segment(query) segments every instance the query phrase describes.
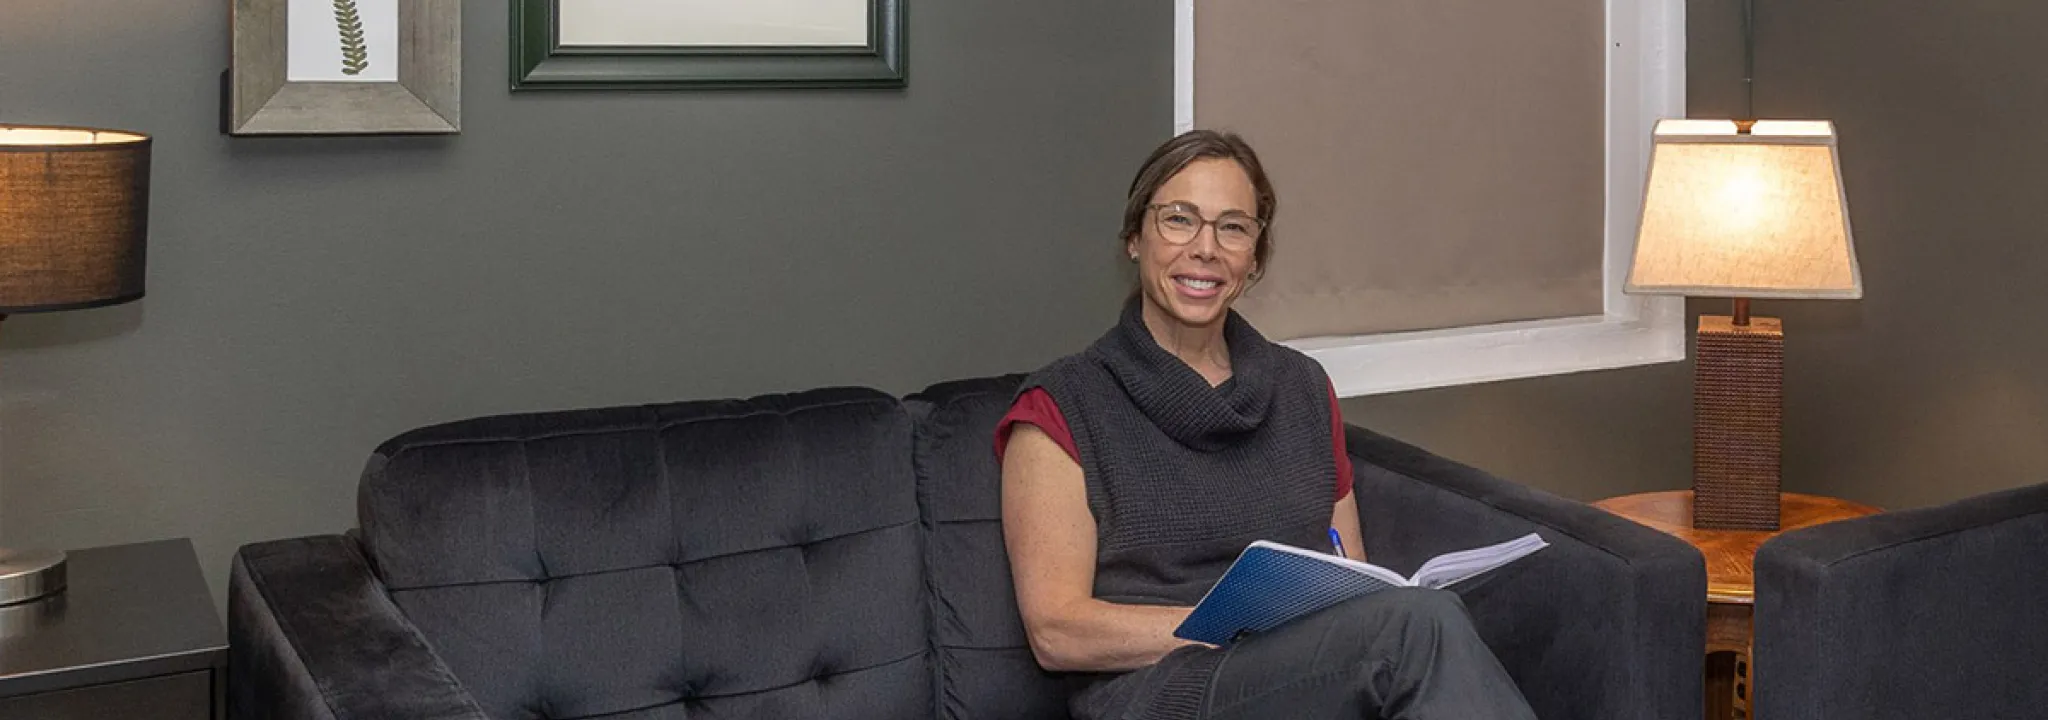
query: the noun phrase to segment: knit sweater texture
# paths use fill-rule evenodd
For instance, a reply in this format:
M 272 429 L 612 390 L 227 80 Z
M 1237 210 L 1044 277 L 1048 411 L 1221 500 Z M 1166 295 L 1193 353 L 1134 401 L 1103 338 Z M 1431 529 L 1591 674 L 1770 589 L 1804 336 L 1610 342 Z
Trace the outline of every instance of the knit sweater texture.
M 1224 333 L 1233 376 L 1216 386 L 1156 342 L 1142 320 L 1141 300 L 1127 303 L 1117 324 L 1084 351 L 1059 360 L 1027 378 L 1019 392 L 1043 387 L 1067 414 L 1084 474 L 1088 505 L 1098 528 L 1094 596 L 1107 602 L 1193 607 L 1251 541 L 1268 540 L 1309 548 L 1324 548 L 1332 510 L 1330 489 L 1336 481 L 1326 376 L 1315 362 L 1299 352 L 1269 341 L 1233 310 L 1226 318 Z M 1195 718 L 1222 651 L 1190 646 L 1135 672 L 1084 675 L 1072 706 L 1076 719 L 1124 717 L 1128 708 L 1143 707 L 1140 718 Z

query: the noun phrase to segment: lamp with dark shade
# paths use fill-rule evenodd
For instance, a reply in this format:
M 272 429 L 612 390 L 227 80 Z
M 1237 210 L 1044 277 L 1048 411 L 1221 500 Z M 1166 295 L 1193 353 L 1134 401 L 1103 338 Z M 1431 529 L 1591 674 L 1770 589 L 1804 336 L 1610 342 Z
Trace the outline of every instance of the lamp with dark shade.
M 10 314 L 72 310 L 117 305 L 143 297 L 151 148 L 151 138 L 139 133 L 83 128 L 0 125 L 0 322 Z M 15 605 L 62 592 L 65 584 L 65 555 L 57 550 L 0 548 L 0 606 Z

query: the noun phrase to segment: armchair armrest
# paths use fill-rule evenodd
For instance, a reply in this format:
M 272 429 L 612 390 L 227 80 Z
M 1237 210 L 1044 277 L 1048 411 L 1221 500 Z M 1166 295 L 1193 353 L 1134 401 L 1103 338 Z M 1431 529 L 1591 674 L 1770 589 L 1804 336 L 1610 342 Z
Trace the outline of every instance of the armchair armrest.
M 2006 718 L 2037 717 L 2048 704 L 2048 624 L 2043 624 L 2042 598 L 2048 597 L 2048 567 L 2039 556 L 2048 543 L 2048 483 L 1983 495 L 1936 507 L 1887 513 L 1788 532 L 1762 544 L 1755 559 L 1757 598 L 1753 660 L 1756 716 L 1784 720 L 1919 718 L 1934 717 Z
M 228 598 L 230 650 L 230 717 L 298 720 L 361 718 L 484 720 L 486 716 L 420 634 L 389 599 L 353 539 L 337 534 L 260 543 L 243 547 L 233 560 Z
M 1434 555 L 1503 541 L 1535 531 L 1551 546 L 1509 566 L 1453 587 L 1462 597 L 1479 630 L 1541 718 L 1616 720 L 1698 718 L 1702 712 L 1706 616 L 1704 559 L 1698 551 L 1681 540 L 1591 506 L 1516 484 L 1354 425 L 1346 432 L 1368 558 L 1375 563 L 1408 573 Z

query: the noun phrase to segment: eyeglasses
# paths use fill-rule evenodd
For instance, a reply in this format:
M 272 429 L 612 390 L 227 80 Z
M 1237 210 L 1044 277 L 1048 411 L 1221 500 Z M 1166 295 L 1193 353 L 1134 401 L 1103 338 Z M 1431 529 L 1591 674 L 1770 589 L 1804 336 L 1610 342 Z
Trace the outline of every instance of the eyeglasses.
M 1263 233 L 1264 223 L 1258 219 L 1233 210 L 1214 220 L 1205 219 L 1193 206 L 1183 203 L 1149 205 L 1147 209 L 1154 212 L 1157 229 L 1162 239 L 1174 245 L 1184 245 L 1193 241 L 1205 226 L 1213 225 L 1215 238 L 1219 245 L 1231 251 L 1241 252 L 1253 249 Z

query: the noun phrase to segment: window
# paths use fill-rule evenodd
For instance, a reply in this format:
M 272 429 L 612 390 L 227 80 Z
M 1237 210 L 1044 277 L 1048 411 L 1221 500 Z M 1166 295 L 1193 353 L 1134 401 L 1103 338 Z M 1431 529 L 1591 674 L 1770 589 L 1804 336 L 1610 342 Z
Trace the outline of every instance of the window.
M 1201 126 L 1241 131 L 1261 151 L 1281 195 L 1274 268 L 1239 304 L 1264 332 L 1319 359 L 1344 397 L 1675 361 L 1684 354 L 1683 299 L 1622 294 L 1634 236 L 1654 121 L 1684 115 L 1684 9 L 1682 0 L 1558 0 L 1539 3 L 1500 3 L 1496 0 L 1298 0 L 1275 12 L 1273 4 L 1217 0 L 1176 0 L 1176 130 Z

